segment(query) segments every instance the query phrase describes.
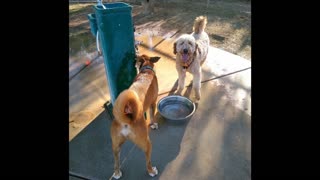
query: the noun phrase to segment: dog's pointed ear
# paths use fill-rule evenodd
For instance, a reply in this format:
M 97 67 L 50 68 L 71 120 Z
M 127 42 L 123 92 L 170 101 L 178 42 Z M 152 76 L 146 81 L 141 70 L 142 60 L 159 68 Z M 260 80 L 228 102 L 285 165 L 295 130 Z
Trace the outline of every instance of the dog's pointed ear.
M 150 61 L 154 63 L 155 63 L 162 57 L 156 57 L 158 56 L 154 57 L 150 57 Z
M 145 61 L 143 57 L 145 57 L 143 55 L 141 56 L 136 56 L 136 61 L 135 65 L 138 70 L 138 73 L 140 68 L 141 68 Z
M 177 52 L 176 48 L 177 42 L 175 41 L 173 45 L 173 53 L 176 54 L 177 54 Z
M 136 61 L 139 62 L 143 62 L 144 60 L 142 56 L 137 55 L 136 57 Z

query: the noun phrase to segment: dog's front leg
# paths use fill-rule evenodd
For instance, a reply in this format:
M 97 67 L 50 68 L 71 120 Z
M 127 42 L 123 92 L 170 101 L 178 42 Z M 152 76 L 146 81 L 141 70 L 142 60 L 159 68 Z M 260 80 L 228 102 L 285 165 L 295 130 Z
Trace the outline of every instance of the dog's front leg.
M 153 177 L 158 174 L 158 171 L 156 167 L 152 167 L 151 160 L 152 144 L 148 135 L 148 131 L 149 130 L 145 129 L 141 131 L 140 132 L 140 137 L 136 137 L 132 139 L 131 139 L 138 147 L 142 149 L 145 154 L 146 160 L 146 165 L 148 173 L 151 177 Z M 147 129 L 147 126 L 146 127 Z
M 178 82 L 178 89 L 176 93 L 176 94 L 181 95 L 182 90 L 184 89 L 185 83 L 186 72 L 183 72 L 183 69 L 178 69 L 178 79 L 179 77 Z
M 201 69 L 200 72 L 195 73 L 193 76 L 193 89 L 195 90 L 195 94 L 197 102 L 199 99 L 200 101 L 201 94 L 200 90 L 201 86 Z
M 151 129 L 158 129 L 158 123 L 155 122 L 154 113 L 155 115 L 156 102 L 155 102 L 153 103 L 152 103 L 149 109 L 149 114 L 151 122 L 151 127 L 150 125 Z

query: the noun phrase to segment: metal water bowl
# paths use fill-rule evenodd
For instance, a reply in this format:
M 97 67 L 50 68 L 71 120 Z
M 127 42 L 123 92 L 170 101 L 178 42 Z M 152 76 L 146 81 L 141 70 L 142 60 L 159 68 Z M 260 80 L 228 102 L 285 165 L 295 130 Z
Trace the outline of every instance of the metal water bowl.
M 171 95 L 163 98 L 159 100 L 158 105 L 157 105 L 159 113 L 167 120 L 174 123 L 179 123 L 184 122 L 188 120 L 192 117 L 194 113 L 196 108 L 195 103 L 194 103 L 189 99 L 185 97 L 176 95 Z

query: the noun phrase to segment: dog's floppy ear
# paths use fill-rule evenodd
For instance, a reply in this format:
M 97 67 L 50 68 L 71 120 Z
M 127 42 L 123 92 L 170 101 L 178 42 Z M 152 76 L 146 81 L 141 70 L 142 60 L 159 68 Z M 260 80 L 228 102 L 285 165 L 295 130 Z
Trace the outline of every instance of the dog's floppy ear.
M 135 59 L 136 61 L 135 66 L 138 70 L 139 72 L 139 70 L 143 64 L 144 63 L 144 59 L 142 57 L 137 55 Z
M 144 60 L 143 56 L 136 56 L 136 61 L 139 62 L 144 62 Z
M 156 57 L 158 56 L 154 57 L 150 57 L 150 61 L 154 63 L 155 63 L 162 57 Z
M 177 54 L 177 52 L 176 48 L 177 42 L 174 42 L 173 47 L 173 53 L 176 54 Z

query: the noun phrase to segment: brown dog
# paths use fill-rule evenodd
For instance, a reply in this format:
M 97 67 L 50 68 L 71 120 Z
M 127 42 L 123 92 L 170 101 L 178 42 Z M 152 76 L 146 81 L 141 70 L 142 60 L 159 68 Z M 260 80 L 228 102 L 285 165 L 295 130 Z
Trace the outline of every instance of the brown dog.
M 121 145 L 128 139 L 134 143 L 145 152 L 147 170 L 150 176 L 154 176 L 158 174 L 158 171 L 156 167 L 152 167 L 151 162 L 151 156 L 152 146 L 148 132 L 148 126 L 152 124 L 158 125 L 154 123 L 154 115 L 156 106 L 156 102 L 158 94 L 158 84 L 156 75 L 153 69 L 154 65 L 161 57 L 148 57 L 147 55 L 137 56 L 137 62 L 141 64 L 139 69 L 139 74 L 135 78 L 133 83 L 130 87 L 119 94 L 114 104 L 113 110 L 113 114 L 115 118 L 111 126 L 112 147 L 114 155 L 114 171 L 113 178 L 119 179 L 122 175 L 120 168 L 119 154 Z M 144 114 L 149 108 L 149 116 L 146 121 Z

